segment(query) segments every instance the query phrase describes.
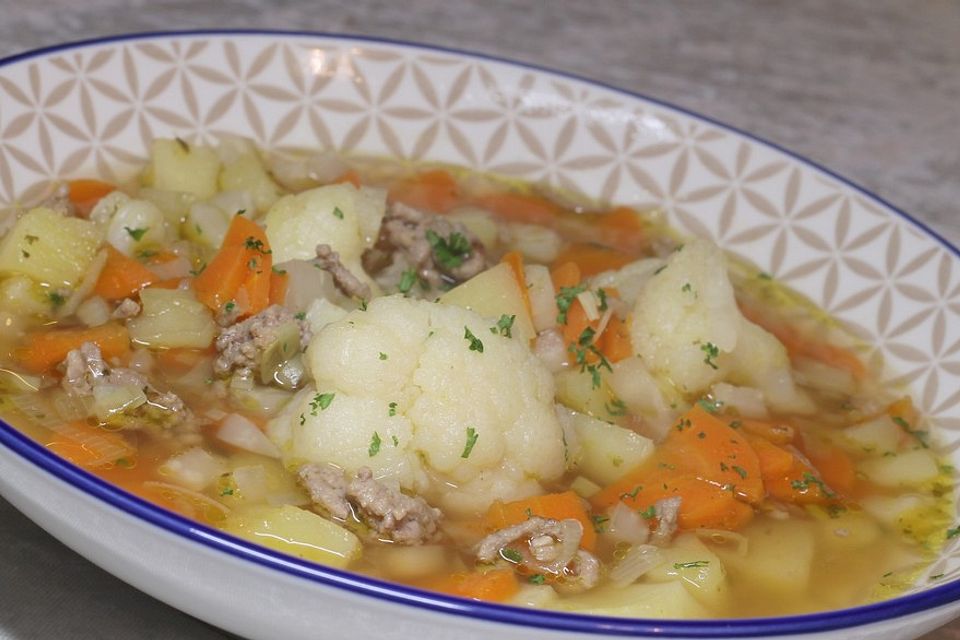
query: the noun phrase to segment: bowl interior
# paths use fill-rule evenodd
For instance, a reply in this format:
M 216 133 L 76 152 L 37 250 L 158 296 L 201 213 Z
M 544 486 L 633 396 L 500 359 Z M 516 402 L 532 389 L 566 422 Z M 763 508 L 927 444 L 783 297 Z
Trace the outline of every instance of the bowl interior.
M 960 264 L 956 250 L 912 219 L 854 185 L 782 149 L 670 105 L 569 76 L 480 56 L 366 39 L 309 34 L 197 33 L 120 38 L 53 49 L 13 58 L 0 65 L 0 208 L 29 203 L 45 196 L 59 179 L 92 175 L 123 183 L 141 170 L 151 138 L 167 135 L 209 143 L 224 134 L 246 135 L 268 149 L 323 147 L 408 160 L 450 163 L 547 184 L 617 203 L 662 210 L 671 222 L 687 233 L 709 237 L 810 297 L 872 346 L 864 355 L 888 385 L 908 385 L 953 463 L 960 466 Z M 919 581 L 914 592 L 932 592 L 939 603 L 956 595 L 946 583 L 960 575 L 960 551 L 955 540 Z M 907 598 L 901 602 L 921 608 L 934 602 Z

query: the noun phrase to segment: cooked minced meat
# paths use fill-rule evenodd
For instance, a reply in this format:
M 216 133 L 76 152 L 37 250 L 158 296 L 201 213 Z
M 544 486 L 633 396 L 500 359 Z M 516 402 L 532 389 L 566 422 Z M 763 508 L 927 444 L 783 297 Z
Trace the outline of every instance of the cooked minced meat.
M 348 479 L 341 470 L 328 466 L 311 464 L 302 466 L 298 474 L 300 482 L 307 490 L 314 505 L 321 511 L 348 524 L 352 515 L 371 529 L 372 537 L 404 545 L 416 545 L 434 541 L 439 537 L 438 522 L 442 513 L 418 496 L 409 496 L 374 478 L 370 469 L 366 467 L 360 468 L 354 477 Z
M 529 571 L 536 573 L 547 573 L 558 577 L 557 587 L 562 584 L 564 590 L 572 592 L 593 588 L 599 579 L 599 561 L 590 553 L 579 548 L 583 533 L 582 525 L 578 520 L 572 519 L 559 520 L 534 516 L 518 524 L 503 528 L 483 538 L 475 548 L 477 559 L 482 562 L 494 562 L 502 558 L 523 566 Z M 514 554 L 508 555 L 506 549 L 510 549 Z
M 291 311 L 279 305 L 272 305 L 263 311 L 245 320 L 222 330 L 215 343 L 218 355 L 214 363 L 214 373 L 224 376 L 234 371 L 246 375 L 258 366 L 260 357 L 274 342 L 281 327 L 289 323 L 296 323 L 300 332 L 300 349 L 306 348 L 311 336 L 309 329 L 305 322 L 297 319 Z
M 125 298 L 114 310 L 110 316 L 114 319 L 126 319 L 134 317 L 140 313 L 141 307 L 137 302 L 129 298 Z
M 202 441 L 199 426 L 194 416 L 177 395 L 169 391 L 161 391 L 152 386 L 145 376 L 135 370 L 123 367 L 110 367 L 104 360 L 98 345 L 86 341 L 80 347 L 69 352 L 61 366 L 64 374 L 60 385 L 70 396 L 93 397 L 97 390 L 112 387 L 136 387 L 143 390 L 146 401 L 139 405 L 126 408 L 107 419 L 108 423 L 114 427 L 129 430 L 145 430 L 157 436 L 171 441 L 181 447 L 194 446 Z
M 404 269 L 413 269 L 420 281 L 435 289 L 465 281 L 487 268 L 486 253 L 483 244 L 461 223 L 443 216 L 427 213 L 400 203 L 393 203 L 383 220 L 377 245 L 365 258 L 365 265 L 373 271 L 387 271 L 397 277 Z
M 338 253 L 327 244 L 319 244 L 316 248 L 317 257 L 315 263 L 319 268 L 330 273 L 337 288 L 347 297 L 365 300 L 369 300 L 371 295 L 370 287 L 363 282 L 341 263 Z

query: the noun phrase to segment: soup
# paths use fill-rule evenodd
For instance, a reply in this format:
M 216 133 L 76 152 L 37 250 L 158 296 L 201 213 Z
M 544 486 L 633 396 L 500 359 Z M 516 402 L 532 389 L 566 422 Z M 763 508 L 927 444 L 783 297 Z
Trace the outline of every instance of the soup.
M 232 535 L 311 561 L 467 598 L 601 615 L 684 618 L 766 616 L 846 607 L 902 592 L 951 536 L 951 468 L 940 462 L 909 398 L 884 388 L 834 322 L 776 281 L 703 240 L 679 238 L 655 215 L 461 170 L 323 153 L 272 157 L 235 138 L 211 148 L 167 139 L 155 141 L 145 172 L 130 186 L 80 179 L 18 219 L 0 242 L 0 298 L 3 320 L 0 410 L 4 418 L 57 454 L 132 493 Z

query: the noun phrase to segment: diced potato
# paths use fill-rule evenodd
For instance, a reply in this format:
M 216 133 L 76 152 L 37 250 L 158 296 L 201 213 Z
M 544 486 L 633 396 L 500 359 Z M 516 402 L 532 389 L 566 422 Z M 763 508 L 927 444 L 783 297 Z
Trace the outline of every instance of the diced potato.
M 818 543 L 822 548 L 844 553 L 866 548 L 878 540 L 881 533 L 879 526 L 875 521 L 863 512 L 848 510 L 820 520 L 816 529 Z
M 660 550 L 663 562 L 645 574 L 647 580 L 654 582 L 679 581 L 690 594 L 702 604 L 715 610 L 720 610 L 729 596 L 727 579 L 723 563 L 719 557 L 708 548 L 694 534 L 687 533 L 677 536 L 671 545 Z
M 451 562 L 451 556 L 449 548 L 442 545 L 432 545 L 427 544 L 418 546 L 381 545 L 369 549 L 367 557 L 385 572 L 389 578 L 400 580 L 410 580 L 442 572 Z
M 806 591 L 810 580 L 811 566 L 815 545 L 812 523 L 792 519 L 783 521 L 765 520 L 754 522 L 741 531 L 749 540 L 746 554 L 742 555 L 735 550 L 722 547 L 715 548 L 715 552 L 720 558 L 729 574 L 758 590 L 762 590 L 785 597 L 798 596 Z
M 25 315 L 47 315 L 54 309 L 51 299 L 45 290 L 30 277 L 23 275 L 13 275 L 0 282 L 0 307 Z
M 583 476 L 578 476 L 571 482 L 570 489 L 572 490 L 580 496 L 586 499 L 588 499 L 600 491 L 603 488 L 598 484 Z
M 661 583 L 638 583 L 622 588 L 611 586 L 601 587 L 588 591 L 583 594 L 546 603 L 548 608 L 575 613 L 606 616 L 669 619 L 700 619 L 710 617 L 710 612 L 691 595 L 679 582 L 674 581 Z
M 441 296 L 438 302 L 470 309 L 495 321 L 503 315 L 516 316 L 510 332 L 515 339 L 529 341 L 536 335 L 522 296 L 522 292 L 509 264 L 501 263 L 477 275 Z
M 606 381 L 607 375 L 601 375 L 601 382 L 599 387 L 594 387 L 592 375 L 588 372 L 581 372 L 577 369 L 570 369 L 557 373 L 555 377 L 557 400 L 567 407 L 576 411 L 603 418 L 610 417 L 610 402 L 615 399 Z
M 217 250 L 222 244 L 229 225 L 229 220 L 219 208 L 211 204 L 200 202 L 195 202 L 189 207 L 186 218 L 181 228 L 181 233 L 185 238 Z
M 522 583 L 517 593 L 509 600 L 508 604 L 515 606 L 535 608 L 543 609 L 548 608 L 558 600 L 559 596 L 555 590 L 549 585 L 537 585 L 529 583 Z
M 462 207 L 450 212 L 447 216 L 461 223 L 489 250 L 493 249 L 499 244 L 499 228 L 489 212 L 475 207 Z
M 531 319 L 534 329 L 538 332 L 556 327 L 558 312 L 553 282 L 548 268 L 542 265 L 530 264 L 525 266 L 525 275 L 531 307 Z
M 20 274 L 30 277 L 37 282 L 54 288 L 74 286 L 80 281 L 96 254 L 102 241 L 102 232 L 95 223 L 77 218 L 69 218 L 43 207 L 30 210 L 17 221 L 0 243 L 0 275 Z
M 861 505 L 866 512 L 881 522 L 895 526 L 901 523 L 910 513 L 930 506 L 930 500 L 918 495 L 909 494 L 894 496 L 870 496 L 861 500 Z
M 851 449 L 869 453 L 882 454 L 889 452 L 895 452 L 898 448 L 902 432 L 889 416 L 885 415 L 845 428 L 841 431 L 842 437 L 839 444 L 845 444 Z
M 571 419 L 581 448 L 579 470 L 586 477 L 601 485 L 610 484 L 645 461 L 653 453 L 654 445 L 652 441 L 631 430 L 601 421 L 581 413 L 574 413 Z
M 887 487 L 914 487 L 919 486 L 937 477 L 939 470 L 936 459 L 928 450 L 921 449 L 897 453 L 892 456 L 887 456 L 865 460 L 858 465 L 859 470 L 863 473 L 872 481 L 879 485 Z
M 309 511 L 290 505 L 284 505 L 279 507 L 252 507 L 234 511 L 228 518 L 223 528 L 225 532 L 275 550 L 306 560 L 343 569 L 361 555 L 361 542 L 355 535 L 344 528 Z
M 220 161 L 214 150 L 208 147 L 188 144 L 178 139 L 155 139 L 151 148 L 151 162 L 145 174 L 150 186 L 156 189 L 191 193 L 198 198 L 205 199 L 214 195 L 218 189 L 218 178 L 220 170 Z
M 132 341 L 153 348 L 208 348 L 217 332 L 217 328 L 207 307 L 196 300 L 191 292 L 183 290 L 172 290 L 153 288 L 145 288 L 140 293 L 142 308 L 142 314 L 128 322 L 128 327 Z
M 278 200 L 282 193 L 281 189 L 268 174 L 255 149 L 251 149 L 247 152 L 238 154 L 229 159 L 224 159 L 219 178 L 220 189 L 226 191 L 232 190 L 248 192 L 252 197 L 256 209 L 260 212 L 265 212 Z

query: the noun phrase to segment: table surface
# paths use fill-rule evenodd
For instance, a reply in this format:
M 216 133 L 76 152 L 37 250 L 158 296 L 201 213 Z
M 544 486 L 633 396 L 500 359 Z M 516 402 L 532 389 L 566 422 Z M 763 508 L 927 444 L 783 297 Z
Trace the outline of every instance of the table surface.
M 257 28 L 308 29 L 408 39 L 499 55 L 570 71 L 659 98 L 755 133 L 832 168 L 925 222 L 956 244 L 960 239 L 960 1 L 936 0 L 908 3 L 892 0 L 730 1 L 720 4 L 686 0 L 521 1 L 355 0 L 348 2 L 284 0 L 86 0 L 0 0 L 0 56 L 71 40 L 127 32 L 189 28 Z M 0 639 L 121 637 L 206 639 L 230 637 L 138 592 L 70 551 L 0 499 Z M 924 640 L 960 639 L 960 621 L 926 636 Z

